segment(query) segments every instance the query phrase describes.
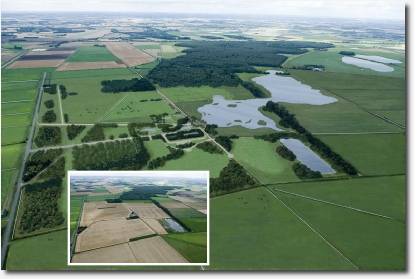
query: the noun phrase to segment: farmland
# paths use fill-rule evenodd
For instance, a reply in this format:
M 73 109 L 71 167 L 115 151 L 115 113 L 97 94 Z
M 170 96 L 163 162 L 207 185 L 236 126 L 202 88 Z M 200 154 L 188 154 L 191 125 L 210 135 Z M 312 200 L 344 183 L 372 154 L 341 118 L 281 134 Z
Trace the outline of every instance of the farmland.
M 35 13 L 26 18 L 17 13 L 2 13 L 2 109 L 2 183 L 1 204 L 7 215 L 2 220 L 4 268 L 8 270 L 275 270 L 407 270 L 407 230 L 406 164 L 408 139 L 406 135 L 407 96 L 404 22 L 341 20 L 333 18 L 224 16 L 155 14 L 50 13 L 47 18 Z M 343 163 L 356 171 L 352 173 L 343 171 L 313 177 L 304 175 L 308 166 L 289 160 L 279 152 L 282 139 L 298 138 L 333 167 Z M 322 106 L 303 103 L 307 96 L 303 95 L 294 103 L 278 101 L 278 94 L 296 95 L 296 87 L 282 87 L 275 93 L 252 80 L 264 76 L 267 70 L 281 71 L 298 86 L 308 86 L 337 101 Z M 383 62 L 394 70 L 382 72 L 343 63 L 340 51 L 399 60 L 399 64 Z M 211 115 L 223 119 L 246 103 L 250 104 L 240 115 L 254 111 L 271 119 L 250 121 L 258 127 L 246 128 L 236 114 L 235 127 L 208 120 Z M 202 182 L 181 177 L 189 170 L 210 172 Z M 170 171 L 180 171 L 180 179 L 171 181 L 163 178 Z M 198 112 L 199 107 L 216 105 L 217 112 Z M 265 105 L 269 100 L 284 108 L 276 111 Z M 213 96 L 222 96 L 227 103 L 222 107 L 220 102 L 213 104 Z M 144 83 L 150 86 L 143 91 L 135 85 Z M 273 122 L 280 131 L 263 126 Z M 102 177 L 93 170 L 107 171 Z M 42 96 L 35 111 L 39 91 Z M 158 179 L 144 177 L 156 173 Z M 138 179 L 129 175 L 146 174 Z M 85 177 L 74 170 L 84 170 Z M 19 181 L 20 171 L 25 181 Z

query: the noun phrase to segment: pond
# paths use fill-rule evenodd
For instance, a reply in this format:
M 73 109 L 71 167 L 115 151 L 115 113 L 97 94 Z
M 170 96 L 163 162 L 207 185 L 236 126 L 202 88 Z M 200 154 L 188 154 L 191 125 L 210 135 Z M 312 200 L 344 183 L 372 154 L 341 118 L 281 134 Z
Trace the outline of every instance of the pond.
M 357 58 L 353 57 L 346 56 L 342 57 L 342 62 L 360 67 L 367 68 L 379 72 L 390 72 L 394 71 L 394 68 L 390 67 L 390 66 L 375 62 Z
M 297 158 L 301 163 L 305 165 L 313 171 L 318 171 L 322 174 L 332 174 L 336 172 L 335 170 L 331 168 L 328 164 L 313 152 L 310 148 L 303 144 L 300 140 L 294 139 L 281 139 L 280 142 L 295 154 Z
M 337 102 L 336 98 L 323 95 L 319 90 L 313 89 L 310 86 L 303 84 L 291 77 L 276 75 L 276 70 L 271 70 L 265 75 L 253 79 L 257 84 L 261 85 L 271 92 L 271 98 L 259 99 L 257 98 L 245 100 L 225 100 L 223 96 L 219 95 L 214 95 L 212 104 L 207 104 L 197 109 L 202 115 L 202 119 L 211 124 L 215 124 L 220 127 L 227 127 L 239 125 L 249 129 L 265 128 L 270 128 L 277 131 L 282 131 L 276 125 L 273 120 L 263 115 L 258 109 L 269 101 L 301 104 L 322 105 Z
M 387 58 L 380 56 L 374 56 L 360 55 L 356 55 L 353 57 L 369 60 L 376 62 L 385 63 L 392 63 L 396 64 L 401 63 L 403 62 L 396 60 Z
M 171 227 L 173 229 L 178 232 L 184 232 L 184 229 L 177 223 L 172 219 L 168 218 L 165 219 Z
M 141 129 L 142 132 L 156 132 L 157 130 L 157 128 L 148 127 L 146 128 Z

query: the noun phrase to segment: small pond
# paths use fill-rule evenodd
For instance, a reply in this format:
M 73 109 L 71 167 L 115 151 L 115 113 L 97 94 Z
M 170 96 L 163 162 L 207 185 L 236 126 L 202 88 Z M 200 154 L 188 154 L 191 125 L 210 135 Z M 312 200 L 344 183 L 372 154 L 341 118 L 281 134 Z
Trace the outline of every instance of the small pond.
M 172 219 L 168 218 L 164 219 L 168 222 L 172 229 L 173 228 L 175 231 L 180 232 L 184 232 L 184 229 L 177 223 Z
M 149 127 L 145 128 L 144 128 L 139 131 L 146 132 L 156 132 L 157 130 L 157 128 Z
M 345 56 L 343 57 L 342 58 L 342 62 L 364 68 L 368 68 L 375 71 L 380 72 L 391 72 L 395 69 L 391 67 L 380 63 L 357 58 L 353 57 Z
M 281 139 L 280 142 L 295 154 L 297 158 L 301 163 L 305 165 L 313 171 L 318 171 L 322 174 L 332 174 L 336 172 L 335 170 L 331 168 L 328 164 L 313 152 L 310 148 L 303 144 L 300 140 L 294 139 Z

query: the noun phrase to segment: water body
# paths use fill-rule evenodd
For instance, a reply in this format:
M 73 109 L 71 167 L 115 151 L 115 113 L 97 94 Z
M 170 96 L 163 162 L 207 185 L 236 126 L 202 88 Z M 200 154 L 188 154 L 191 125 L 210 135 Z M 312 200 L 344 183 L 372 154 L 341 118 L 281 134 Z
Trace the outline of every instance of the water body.
M 376 62 L 366 60 L 353 57 L 345 56 L 343 57 L 342 58 L 342 62 L 343 62 L 347 64 L 355 65 L 359 67 L 368 68 L 378 72 L 391 72 L 395 69 L 389 66 Z
M 310 148 L 303 144 L 300 140 L 294 139 L 281 139 L 280 142 L 295 154 L 297 158 L 300 162 L 308 167 L 313 171 L 318 171 L 322 174 L 332 174 L 336 172 L 335 170 L 331 168 L 328 164 L 314 153 Z
M 215 124 L 221 127 L 226 127 L 240 125 L 249 129 L 254 129 L 266 127 L 280 132 L 273 120 L 265 116 L 258 111 L 259 107 L 263 106 L 269 101 L 301 104 L 322 105 L 337 102 L 336 98 L 325 96 L 318 90 L 312 89 L 310 86 L 303 84 L 291 77 L 275 75 L 276 70 L 269 70 L 267 75 L 261 76 L 253 79 L 256 83 L 261 85 L 271 92 L 271 98 L 262 99 L 236 100 L 225 100 L 223 96 L 219 95 L 214 95 L 212 103 L 198 108 L 198 110 L 202 115 L 202 119 L 211 124 Z M 259 121 L 263 124 L 265 121 L 265 125 L 259 125 Z
M 368 60 L 376 62 L 385 63 L 392 63 L 396 64 L 401 63 L 403 62 L 396 60 L 387 58 L 380 56 L 375 56 L 359 55 L 355 55 L 354 57 Z
M 156 132 L 157 130 L 157 128 L 148 127 L 146 128 L 141 129 L 141 131 L 148 132 Z
M 174 230 L 178 232 L 184 232 L 184 229 L 177 223 L 172 219 L 167 218 L 165 219 Z

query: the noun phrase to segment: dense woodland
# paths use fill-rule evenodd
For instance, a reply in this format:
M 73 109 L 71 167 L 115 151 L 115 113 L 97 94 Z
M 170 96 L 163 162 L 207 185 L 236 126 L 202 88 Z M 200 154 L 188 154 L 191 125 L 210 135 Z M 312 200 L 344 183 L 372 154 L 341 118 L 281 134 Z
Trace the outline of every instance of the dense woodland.
M 42 117 L 42 122 L 47 123 L 51 123 L 56 122 L 57 118 L 57 117 L 56 113 L 52 110 L 48 110 Z
M 119 198 L 119 199 L 124 200 L 150 200 L 151 197 L 155 197 L 158 195 L 165 195 L 168 191 L 180 188 L 182 188 L 178 186 L 140 186 L 136 187 L 133 187 L 132 190 L 123 193 Z
M 65 177 L 66 173 L 65 168 L 65 157 L 61 157 L 55 161 L 45 170 L 39 174 L 38 178 L 42 180 L 46 180 L 54 178 L 61 178 Z
M 223 168 L 220 174 L 219 178 L 210 178 L 210 193 L 215 192 L 231 192 L 237 190 L 238 188 L 242 188 L 247 185 L 254 187 L 258 185 L 253 179 L 245 170 L 245 169 L 234 160 L 230 160 L 227 166 Z
M 147 91 L 155 90 L 156 89 L 152 83 L 148 80 L 144 78 L 142 79 L 135 78 L 131 80 L 105 80 L 101 82 L 102 87 L 101 92 L 106 93 L 132 92 Z
M 115 123 L 96 123 L 98 124 L 94 124 L 94 125 L 81 140 L 81 142 L 85 142 L 98 141 L 105 140 L 105 137 L 104 128 L 115 128 L 119 126 Z
M 175 133 L 171 133 L 164 135 L 168 138 L 167 139 L 171 141 L 185 139 L 191 138 L 202 137 L 204 136 L 204 133 L 199 129 L 191 129 L 189 130 L 183 131 L 179 131 Z
M 60 149 L 41 150 L 30 154 L 30 156 L 27 163 L 26 162 L 25 171 L 23 177 L 23 181 L 26 182 L 28 181 L 38 174 L 43 170 L 49 166 L 55 159 L 63 153 L 63 149 L 59 148 Z
M 149 72 L 148 77 L 156 83 L 163 87 L 173 87 L 182 85 L 184 86 L 195 87 L 206 85 L 214 87 L 225 86 L 235 86 L 242 84 L 242 80 L 235 74 L 240 72 L 259 73 L 253 66 L 279 67 L 282 63 L 286 61 L 287 57 L 281 54 L 301 54 L 307 52 L 306 48 L 324 48 L 333 47 L 333 45 L 324 43 L 280 41 L 276 42 L 265 42 L 251 41 L 247 42 L 233 41 L 193 41 L 178 43 L 177 46 L 188 48 L 182 51 L 187 54 L 175 58 L 162 60 L 159 65 Z
M 265 93 L 258 87 L 252 82 L 244 81 L 240 83 L 242 84 L 242 86 L 244 87 L 248 90 L 257 98 L 265 98 L 267 97 Z
M 75 125 L 73 124 L 66 127 L 67 131 L 67 133 L 69 140 L 72 140 L 83 131 L 86 127 L 85 125 Z
M 147 164 L 149 158 L 149 154 L 143 143 L 142 138 L 136 137 L 132 140 L 127 140 L 117 141 L 119 140 L 91 145 L 85 144 L 81 146 L 77 146 L 73 147 L 73 168 L 79 170 L 138 170 Z
M 232 143 L 231 137 L 223 136 L 219 136 L 215 138 L 215 141 L 225 148 L 227 151 L 231 151 L 232 147 Z
M 58 201 L 63 190 L 62 183 L 62 179 L 59 178 L 37 183 L 26 185 L 23 189 L 22 199 L 23 203 L 21 218 L 18 227 L 19 233 L 23 234 L 32 232 L 44 228 L 52 228 L 63 224 L 65 219 L 62 212 L 59 211 Z
M 60 144 L 62 139 L 61 131 L 60 127 L 54 126 L 41 126 L 38 131 L 37 135 L 34 139 L 34 141 L 38 147 L 48 146 L 52 146 Z
M 215 144 L 210 141 L 204 141 L 204 142 L 197 144 L 196 148 L 198 148 L 202 150 L 211 154 L 222 154 L 223 152 L 221 148 L 220 148 Z

